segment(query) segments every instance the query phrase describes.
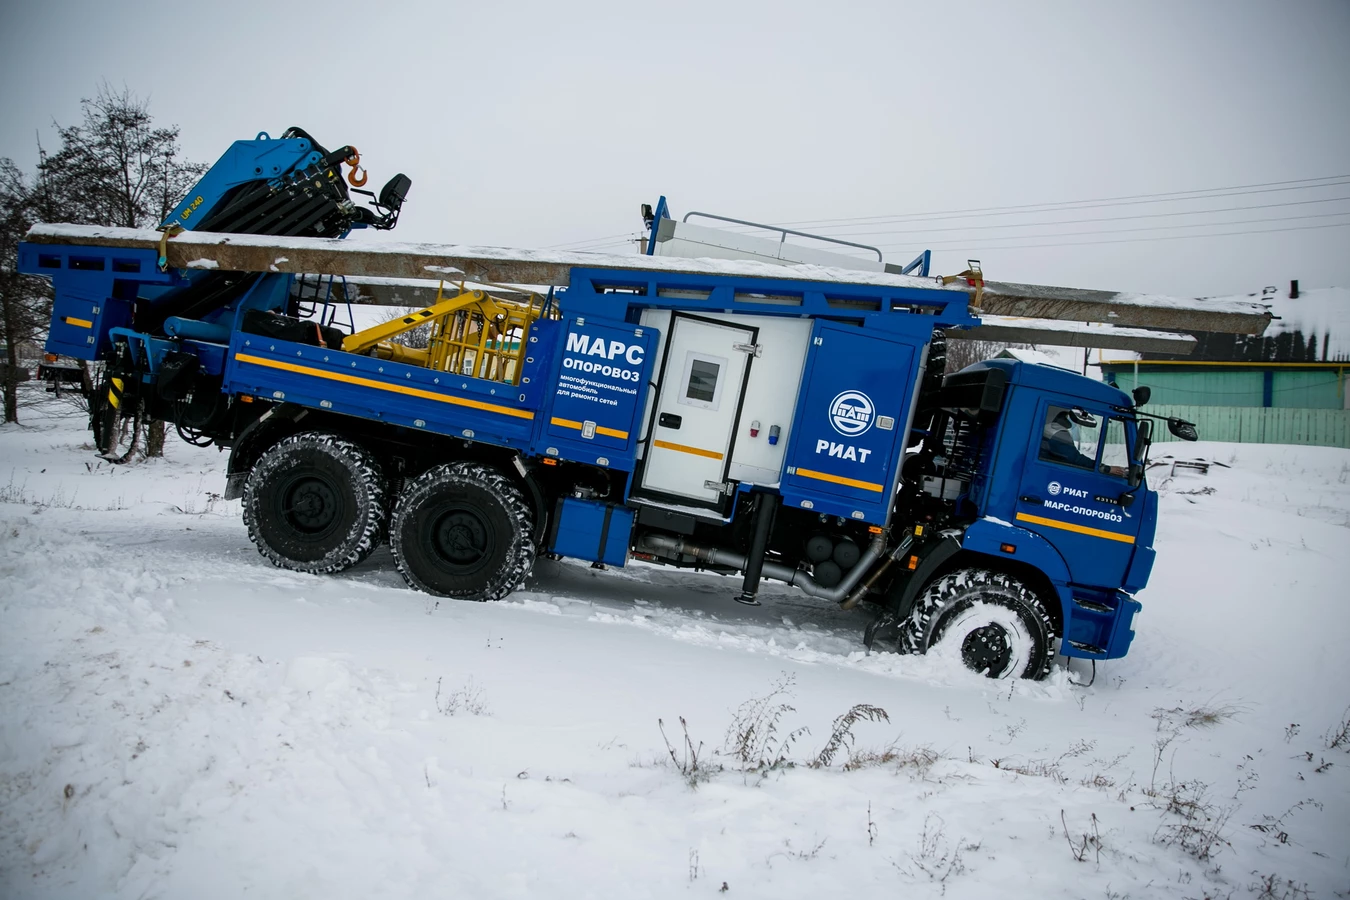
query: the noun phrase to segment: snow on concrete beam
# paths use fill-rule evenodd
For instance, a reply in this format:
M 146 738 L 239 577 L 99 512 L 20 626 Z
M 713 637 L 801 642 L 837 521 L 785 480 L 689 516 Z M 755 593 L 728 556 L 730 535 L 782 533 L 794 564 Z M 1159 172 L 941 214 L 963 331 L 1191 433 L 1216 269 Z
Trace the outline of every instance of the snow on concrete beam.
M 982 314 L 1086 322 L 1099 322 L 1122 326 L 1261 335 L 1271 319 L 1268 306 L 1254 302 L 1237 303 L 1227 300 L 1220 302 L 1196 298 L 1183 298 L 1036 285 L 987 282 L 981 301 Z
M 947 331 L 948 340 L 973 340 L 1106 349 L 1115 349 L 1189 355 L 1198 344 L 1191 335 L 1105 325 L 985 316 L 980 327 Z
M 168 241 L 168 263 L 174 268 L 200 268 L 247 272 L 277 272 L 405 278 L 449 278 L 483 282 L 547 286 L 567 285 L 573 268 L 747 276 L 829 283 L 974 292 L 962 279 L 945 286 L 937 279 L 807 265 L 785 266 L 746 260 L 691 259 L 454 245 L 379 243 L 330 239 L 215 234 L 188 231 Z M 985 282 L 981 313 L 1134 326 L 1251 334 L 1262 334 L 1271 317 L 1264 305 L 1244 300 L 1213 301 L 1056 287 Z M 34 243 L 157 249 L 161 235 L 152 230 L 61 224 L 34 226 L 26 238 Z

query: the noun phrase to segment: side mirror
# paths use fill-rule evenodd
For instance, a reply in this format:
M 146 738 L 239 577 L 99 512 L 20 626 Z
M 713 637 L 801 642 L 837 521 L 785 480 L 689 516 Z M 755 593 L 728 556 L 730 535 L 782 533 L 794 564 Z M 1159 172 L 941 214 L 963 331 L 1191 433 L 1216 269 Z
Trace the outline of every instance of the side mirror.
M 1135 407 L 1140 407 L 1146 404 L 1149 400 L 1151 396 L 1151 389 L 1147 386 L 1137 386 L 1132 391 L 1132 395 Z
M 1198 440 L 1198 435 L 1195 424 L 1176 418 L 1168 418 L 1168 428 L 1171 434 L 1184 441 L 1193 442 Z
M 1069 418 L 1073 423 L 1083 427 L 1095 428 L 1098 424 L 1096 419 L 1084 409 L 1080 407 L 1074 407 L 1069 412 Z

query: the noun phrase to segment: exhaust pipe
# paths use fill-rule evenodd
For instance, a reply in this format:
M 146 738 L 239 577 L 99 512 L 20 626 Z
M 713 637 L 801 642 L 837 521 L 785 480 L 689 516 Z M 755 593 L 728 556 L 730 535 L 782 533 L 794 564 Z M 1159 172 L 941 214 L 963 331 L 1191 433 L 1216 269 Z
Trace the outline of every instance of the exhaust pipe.
M 781 564 L 767 561 L 763 563 L 762 575 L 798 588 L 808 595 L 844 604 L 849 597 L 849 593 L 884 551 L 885 537 L 883 533 L 874 536 L 868 547 L 838 585 L 828 588 L 819 585 L 804 572 Z M 662 534 L 647 534 L 638 540 L 638 550 L 666 557 L 687 555 L 701 561 L 745 571 L 748 560 L 744 554 L 698 544 L 677 536 Z M 861 591 L 858 597 L 843 608 L 852 608 L 861 598 Z M 869 579 L 869 585 L 876 579 Z
M 840 603 L 841 608 L 846 610 L 854 608 L 889 569 L 896 562 L 906 554 L 913 543 L 913 530 L 906 531 L 899 545 L 887 555 L 886 559 L 872 572 L 870 576 Z

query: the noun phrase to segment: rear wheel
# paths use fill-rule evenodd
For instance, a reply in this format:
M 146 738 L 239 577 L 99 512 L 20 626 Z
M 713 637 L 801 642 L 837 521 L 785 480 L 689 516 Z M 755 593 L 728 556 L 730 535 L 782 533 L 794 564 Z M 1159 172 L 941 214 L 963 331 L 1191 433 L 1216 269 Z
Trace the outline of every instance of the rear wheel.
M 489 466 L 460 462 L 436 466 L 410 483 L 399 499 L 391 522 L 390 543 L 399 571 L 411 587 L 436 595 L 476 601 L 498 600 L 520 587 L 531 570 L 535 554 L 531 508 L 516 483 Z
M 1042 678 L 1049 673 L 1054 654 L 1054 629 L 1040 596 L 1011 575 L 980 569 L 963 569 L 940 578 L 919 597 L 909 618 L 901 626 L 900 647 L 912 653 L 940 653 L 958 658 L 970 669 L 993 678 Z
M 261 554 L 280 567 L 312 573 L 336 573 L 363 561 L 383 538 L 388 508 L 387 489 L 383 472 L 374 457 L 362 447 L 331 433 L 309 432 L 287 437 L 265 451 L 253 468 L 245 485 L 243 500 L 244 521 Z

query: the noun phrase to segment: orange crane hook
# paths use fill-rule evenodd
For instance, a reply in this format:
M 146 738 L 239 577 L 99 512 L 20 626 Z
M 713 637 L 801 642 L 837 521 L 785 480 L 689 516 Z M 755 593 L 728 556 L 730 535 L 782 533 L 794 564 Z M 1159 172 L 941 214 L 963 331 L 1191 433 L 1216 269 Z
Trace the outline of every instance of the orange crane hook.
M 364 168 L 359 165 L 360 161 L 360 153 L 353 147 L 349 156 L 345 161 L 351 168 L 347 176 L 349 183 L 352 187 L 361 187 L 368 181 L 368 174 Z

